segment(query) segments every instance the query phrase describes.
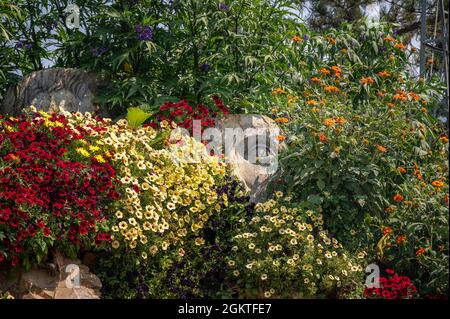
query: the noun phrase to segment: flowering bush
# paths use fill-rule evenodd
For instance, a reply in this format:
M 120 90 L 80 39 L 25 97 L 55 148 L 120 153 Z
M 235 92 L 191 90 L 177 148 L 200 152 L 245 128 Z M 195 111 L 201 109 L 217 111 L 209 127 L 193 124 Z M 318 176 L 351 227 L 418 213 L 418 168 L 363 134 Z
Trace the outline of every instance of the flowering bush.
M 314 296 L 320 294 L 329 295 L 338 287 L 341 293 L 349 289 L 354 290 L 362 280 L 362 268 L 361 263 L 350 256 L 336 239 L 331 237 L 323 227 L 324 222 L 322 216 L 309 210 L 305 212 L 295 204 L 291 202 L 292 197 L 278 192 L 275 199 L 255 205 L 255 215 L 248 221 L 244 218 L 240 220 L 240 224 L 232 241 L 232 251 L 227 259 L 230 276 L 235 278 L 239 295 L 246 298 L 295 297 L 301 298 Z M 364 259 L 365 252 L 359 252 L 358 258 Z
M 49 248 L 55 245 L 74 255 L 75 250 L 81 246 L 94 247 L 110 239 L 106 227 L 110 203 L 119 197 L 115 185 L 115 169 L 99 154 L 85 157 L 79 154 L 81 145 L 89 144 L 93 136 L 101 133 L 102 128 L 86 122 L 84 127 L 73 126 L 64 115 L 51 115 L 41 112 L 12 118 L 0 119 L 0 263 L 9 260 L 13 267 L 22 263 L 26 266 L 42 260 Z
M 390 29 L 386 26 L 376 29 L 361 25 L 356 29 L 335 31 L 326 37 L 318 36 L 309 40 L 313 46 L 330 46 L 326 63 L 320 62 L 309 70 L 305 67 L 302 71 L 308 80 L 297 97 L 287 87 L 274 89 L 272 97 L 277 106 L 271 111 L 286 133 L 288 147 L 280 159 L 281 172 L 274 181 L 273 188 L 290 190 L 301 205 L 322 213 L 327 227 L 349 250 L 365 249 L 371 258 L 377 259 L 417 280 L 418 290 L 422 293 L 443 293 L 448 292 L 448 165 L 448 138 L 444 128 L 430 113 L 437 108 L 439 89 L 435 83 L 413 78 L 407 71 L 410 52 L 403 46 L 400 38 L 389 37 Z M 352 41 L 349 37 L 358 38 L 358 31 L 365 34 L 365 42 Z M 299 51 L 299 57 L 309 52 Z
M 387 277 L 380 277 L 378 282 L 380 286 L 379 288 L 365 288 L 364 293 L 365 297 L 371 299 L 411 299 L 417 296 L 417 289 L 412 283 L 411 279 L 406 276 L 400 276 L 396 274 L 394 270 L 390 269 L 386 269 Z
M 121 181 L 118 190 L 122 195 L 122 199 L 117 202 L 115 216 L 111 221 L 113 234 L 112 248 L 117 249 L 122 248 L 138 252 L 144 260 L 149 254 L 154 255 L 159 251 L 165 251 L 171 246 L 177 246 L 191 236 L 197 236 L 195 241 L 198 246 L 205 244 L 199 232 L 212 214 L 220 209 L 219 203 L 227 200 L 226 196 L 219 197 L 214 189 L 225 173 L 225 166 L 218 159 L 207 154 L 205 146 L 190 137 L 180 136 L 169 140 L 170 128 L 166 120 L 160 123 L 163 129 L 159 134 L 151 127 L 140 128 L 135 131 L 129 128 L 125 120 L 121 120 L 116 124 L 111 126 L 100 142 L 113 153 L 112 162 L 117 171 L 117 178 Z M 159 141 L 164 144 L 164 148 L 154 148 L 154 144 Z M 179 254 L 183 254 L 183 250 L 180 246 Z
M 147 124 L 153 127 L 157 127 L 161 121 L 168 121 L 170 126 L 173 122 L 178 126 L 192 131 L 194 125 L 193 121 L 196 120 L 200 121 L 199 129 L 203 129 L 215 126 L 215 120 L 220 113 L 224 115 L 229 114 L 229 110 L 217 95 L 212 97 L 217 110 L 204 105 L 200 104 L 193 108 L 186 99 L 175 103 L 169 101 L 160 106 L 159 112 L 152 114 L 151 121 Z

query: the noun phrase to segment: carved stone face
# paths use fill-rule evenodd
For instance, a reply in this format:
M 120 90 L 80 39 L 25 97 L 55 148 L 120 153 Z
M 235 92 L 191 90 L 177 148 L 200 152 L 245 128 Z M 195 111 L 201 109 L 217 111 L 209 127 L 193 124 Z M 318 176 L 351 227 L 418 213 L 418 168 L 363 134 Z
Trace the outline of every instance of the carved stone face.
M 279 129 L 275 122 L 266 116 L 245 114 L 235 114 L 226 116 L 218 121 L 218 127 L 221 131 L 225 139 L 230 138 L 230 131 L 238 129 L 242 129 L 244 134 L 233 138 L 233 142 L 229 148 L 225 140 L 225 150 L 224 154 L 235 176 L 242 180 L 242 181 L 250 192 L 250 201 L 255 202 L 263 200 L 266 195 L 266 188 L 270 178 L 276 173 L 278 163 L 277 159 L 279 147 L 276 137 L 279 133 Z

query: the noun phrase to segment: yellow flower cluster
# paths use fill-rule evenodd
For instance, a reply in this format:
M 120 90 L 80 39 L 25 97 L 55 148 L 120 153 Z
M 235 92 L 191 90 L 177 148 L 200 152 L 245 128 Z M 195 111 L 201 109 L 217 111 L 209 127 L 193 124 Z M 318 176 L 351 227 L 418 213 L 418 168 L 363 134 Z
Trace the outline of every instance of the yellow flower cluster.
M 233 276 L 238 277 L 245 282 L 252 282 L 258 294 L 254 295 L 250 291 L 245 297 L 259 298 L 264 297 L 268 298 L 274 296 L 291 298 L 295 296 L 303 297 L 328 292 L 334 287 L 339 287 L 345 285 L 351 285 L 355 277 L 362 276 L 362 268 L 355 258 L 350 258 L 345 252 L 341 244 L 323 229 L 323 215 L 309 211 L 303 212 L 291 202 L 291 196 L 285 196 L 280 192 L 276 192 L 275 198 L 256 205 L 255 210 L 256 214 L 248 221 L 241 219 L 238 234 L 234 236 L 234 245 L 231 254 L 228 258 L 228 265 Z
M 199 246 L 204 244 L 204 239 L 200 237 L 200 232 L 213 212 L 220 209 L 219 203 L 227 203 L 226 196 L 218 196 L 215 190 L 216 183 L 225 175 L 225 166 L 215 157 L 209 156 L 204 145 L 190 137 L 180 136 L 173 141 L 167 138 L 163 139 L 163 148 L 155 147 L 155 142 L 170 131 L 165 122 L 160 125 L 167 128 L 159 132 L 150 127 L 144 127 L 133 130 L 129 128 L 125 120 L 121 120 L 116 125 L 111 125 L 98 144 L 107 147 L 112 154 L 112 163 L 117 171 L 117 176 L 120 181 L 119 190 L 123 196 L 119 201 L 116 215 L 116 224 L 112 227 L 113 235 L 112 247 L 116 249 L 122 246 L 131 249 L 137 249 L 143 258 L 147 259 L 147 253 L 154 255 L 159 251 L 167 251 L 169 247 L 182 245 L 187 237 L 192 236 L 198 237 L 193 241 Z

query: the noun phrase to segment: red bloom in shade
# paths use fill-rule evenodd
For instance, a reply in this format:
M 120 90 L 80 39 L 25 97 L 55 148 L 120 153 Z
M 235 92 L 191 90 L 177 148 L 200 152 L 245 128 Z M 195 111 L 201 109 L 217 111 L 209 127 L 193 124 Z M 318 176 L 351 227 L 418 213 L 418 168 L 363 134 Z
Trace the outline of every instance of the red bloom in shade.
M 34 237 L 36 234 L 36 229 L 32 226 L 31 225 L 29 226 L 27 231 L 29 236 L 32 237 Z
M 82 235 L 86 235 L 88 234 L 88 230 L 87 227 L 80 227 L 79 230 L 79 234 Z
M 45 237 L 49 237 L 51 235 L 51 231 L 50 228 L 46 227 L 43 229 L 43 233 Z
M 395 274 L 395 271 L 392 269 L 387 269 L 385 270 L 387 274 L 391 275 Z
M 13 268 L 14 267 L 18 265 L 19 263 L 19 258 L 17 256 L 13 256 L 11 260 L 11 264 Z
M 0 252 L 0 263 L 2 263 L 5 259 L 5 258 L 2 252 Z
M 36 222 L 36 226 L 41 229 L 45 227 L 45 225 L 44 221 L 41 219 Z

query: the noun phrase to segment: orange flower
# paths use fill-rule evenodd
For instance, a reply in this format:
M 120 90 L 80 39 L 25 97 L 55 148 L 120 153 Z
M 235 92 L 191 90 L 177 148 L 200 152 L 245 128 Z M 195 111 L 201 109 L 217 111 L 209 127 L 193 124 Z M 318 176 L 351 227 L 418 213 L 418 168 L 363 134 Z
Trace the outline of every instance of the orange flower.
M 311 112 L 315 113 L 319 113 L 320 111 L 320 109 L 316 107 L 313 107 L 311 110 Z
M 449 138 L 446 136 L 444 135 L 439 138 L 440 142 L 444 143 L 445 144 L 449 142 Z
M 283 94 L 287 92 L 281 88 L 277 88 L 272 91 L 272 95 L 274 95 Z
M 422 180 L 422 175 L 420 171 L 419 167 L 415 162 L 414 165 L 414 172 L 413 174 L 420 180 Z
M 405 91 L 401 90 L 397 90 L 396 94 L 393 96 L 393 100 L 396 100 L 407 101 L 407 95 Z
M 318 72 L 324 75 L 327 75 L 331 73 L 330 71 L 325 68 L 321 68 Z
M 377 91 L 377 93 L 376 93 L 378 97 L 382 97 L 381 98 L 385 96 L 385 93 L 382 91 Z
M 399 202 L 400 202 L 404 200 L 404 196 L 403 196 L 400 194 L 396 194 L 393 198 L 394 201 Z
M 406 237 L 405 235 L 401 235 L 397 237 L 396 240 L 397 244 L 401 244 L 406 241 Z
M 387 105 L 390 109 L 391 108 L 395 107 L 395 104 L 388 102 Z
M 427 60 L 427 64 L 430 65 L 432 65 L 436 62 L 434 60 L 430 58 L 430 59 Z
M 308 100 L 306 102 L 307 105 L 316 105 L 318 102 L 316 100 L 312 99 Z
M 392 42 L 396 40 L 392 37 L 385 37 L 384 40 L 386 42 Z
M 379 151 L 383 153 L 387 152 L 387 148 L 381 145 L 377 144 L 376 147 L 378 150 Z
M 330 44 L 334 45 L 335 43 L 336 45 L 336 40 L 329 36 L 327 36 L 326 39 L 329 43 Z
M 288 123 L 289 121 L 289 119 L 285 117 L 279 117 L 281 118 L 276 118 L 275 121 L 279 123 Z
M 385 235 L 389 234 L 393 232 L 393 229 L 390 227 L 386 227 L 388 226 L 384 227 L 383 228 L 383 235 Z
M 331 118 L 326 119 L 324 121 L 324 125 L 330 127 L 330 126 L 334 126 L 335 124 L 335 120 Z
M 426 249 L 422 247 L 420 248 L 416 251 L 416 256 L 419 256 L 423 254 L 426 250 Z
M 420 96 L 411 91 L 412 92 L 410 92 L 407 94 L 415 100 L 415 101 L 419 101 L 420 100 Z
M 411 50 L 412 52 L 416 52 L 417 50 L 417 48 L 416 47 L 412 47 Z
M 397 43 L 393 46 L 396 48 L 402 50 L 406 48 L 406 46 L 402 43 Z
M 385 207 L 385 212 L 388 213 L 394 212 L 397 208 L 395 205 L 392 205 L 388 206 L 386 209 Z
M 434 187 L 439 188 L 443 187 L 444 186 L 444 182 L 440 180 L 436 180 L 431 183 Z
M 340 90 L 335 86 L 325 86 L 324 88 L 325 92 L 329 92 L 338 93 Z
M 374 83 L 375 82 L 373 78 L 369 76 L 370 77 L 365 77 L 361 78 L 359 82 L 362 84 L 366 84 L 369 85 Z
M 316 77 L 312 77 L 311 80 L 312 82 L 317 83 L 321 83 L 322 80 L 320 78 Z
M 342 73 L 342 69 L 338 66 L 332 66 L 331 68 L 334 72 L 336 77 L 341 77 Z
M 404 168 L 402 167 L 399 167 L 398 170 L 399 173 L 404 174 L 408 171 Z
M 321 133 L 319 137 L 319 139 L 322 143 L 323 142 L 327 141 L 327 138 L 325 134 Z
M 344 124 L 346 121 L 346 119 L 342 117 L 336 117 L 335 119 L 336 123 L 340 124 Z
M 378 72 L 377 75 L 379 75 L 381 77 L 389 77 L 391 74 L 387 71 L 380 71 L 382 72 Z
M 288 104 L 291 104 L 296 102 L 297 101 L 297 97 L 290 95 L 288 97 Z
M 366 145 L 369 145 L 370 143 L 368 139 L 363 139 L 363 143 Z
M 277 138 L 278 142 L 279 140 L 280 142 L 285 140 L 285 136 L 283 135 L 278 135 Z
M 445 202 L 448 207 L 449 204 L 449 194 L 445 194 L 444 199 Z
M 303 41 L 301 37 L 297 35 L 293 37 L 292 40 L 293 42 L 298 43 L 302 42 Z

